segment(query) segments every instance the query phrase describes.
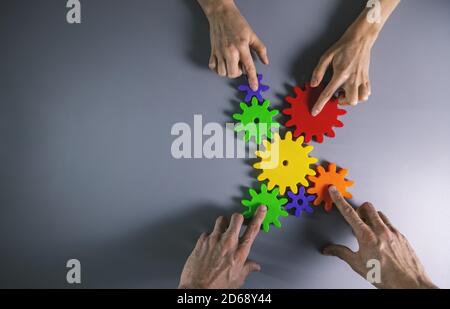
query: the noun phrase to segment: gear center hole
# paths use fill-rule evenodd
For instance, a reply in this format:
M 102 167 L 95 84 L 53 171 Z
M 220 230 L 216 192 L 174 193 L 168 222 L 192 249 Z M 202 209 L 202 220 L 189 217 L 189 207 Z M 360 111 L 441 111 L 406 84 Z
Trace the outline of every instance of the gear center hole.
M 254 121 L 255 124 L 259 124 L 260 120 L 259 118 L 255 118 Z
M 299 206 L 302 206 L 304 204 L 304 200 L 303 199 L 299 199 L 297 203 L 298 203 Z
M 283 166 L 288 166 L 288 162 L 289 161 L 285 160 L 282 162 Z

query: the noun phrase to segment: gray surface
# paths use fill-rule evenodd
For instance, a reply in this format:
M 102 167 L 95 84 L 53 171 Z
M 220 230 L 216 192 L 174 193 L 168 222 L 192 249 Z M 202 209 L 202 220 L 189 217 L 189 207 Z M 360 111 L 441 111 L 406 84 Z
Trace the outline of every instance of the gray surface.
M 81 259 L 83 287 L 175 287 L 184 262 L 200 232 L 211 227 L 217 214 L 230 214 L 239 208 L 238 200 L 243 197 L 243 189 L 253 183 L 250 166 L 243 160 L 173 160 L 170 154 L 170 127 L 177 121 L 193 122 L 193 114 L 202 113 L 205 121 L 227 122 L 230 112 L 236 110 L 236 93 L 227 81 L 215 76 L 206 69 L 209 51 L 208 25 L 193 1 L 117 1 L 83 1 L 83 25 L 66 25 L 64 1 L 11 1 L 1 2 L 0 34 L 0 287 L 65 287 L 65 262 L 71 258 Z M 371 74 L 373 93 L 369 103 L 359 106 L 344 117 L 345 127 L 337 131 L 337 138 L 327 140 L 313 152 L 322 159 L 334 161 L 350 170 L 350 176 L 357 184 L 353 191 L 356 204 L 368 199 L 386 213 L 412 243 L 434 281 L 442 287 L 450 287 L 449 208 L 448 191 L 450 180 L 450 106 L 448 98 L 450 40 L 450 2 L 409 0 L 403 2 L 387 24 L 373 51 Z M 280 104 L 279 96 L 289 93 L 285 86 L 305 77 L 309 69 L 358 13 L 359 7 L 346 0 L 273 1 L 238 1 L 242 11 L 269 48 L 271 67 L 257 66 L 273 89 L 269 97 Z M 249 276 L 246 288 L 368 288 L 368 284 L 337 259 L 320 256 L 318 248 L 330 241 L 355 245 L 349 229 L 336 213 L 327 215 L 320 211 L 301 220 L 291 217 L 283 221 L 284 227 L 258 237 L 251 257 L 262 264 L 263 272 Z

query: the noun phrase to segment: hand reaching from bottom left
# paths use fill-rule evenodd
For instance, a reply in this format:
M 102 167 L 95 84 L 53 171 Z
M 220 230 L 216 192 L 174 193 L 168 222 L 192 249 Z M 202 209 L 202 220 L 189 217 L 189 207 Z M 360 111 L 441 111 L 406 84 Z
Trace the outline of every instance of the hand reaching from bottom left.
M 224 217 L 219 217 L 216 221 L 214 229 L 212 233 L 208 235 L 204 233 L 201 235 L 193 251 L 187 260 L 181 275 L 179 288 L 210 288 L 217 289 L 238 288 L 242 286 L 247 276 L 252 272 L 259 271 L 261 267 L 257 263 L 248 259 L 249 254 L 254 241 L 260 230 L 261 224 L 264 219 L 267 210 L 266 206 L 260 206 L 256 212 L 251 222 L 242 237 L 239 237 L 244 218 L 241 214 L 235 214 L 232 216 L 229 224 Z

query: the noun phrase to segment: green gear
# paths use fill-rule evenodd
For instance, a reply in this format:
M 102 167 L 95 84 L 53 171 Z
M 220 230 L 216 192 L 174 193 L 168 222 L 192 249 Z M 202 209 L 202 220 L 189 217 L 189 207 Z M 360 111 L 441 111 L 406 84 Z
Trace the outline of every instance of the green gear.
M 271 140 L 272 136 L 272 129 L 280 127 L 280 124 L 272 119 L 280 112 L 276 109 L 269 110 L 270 100 L 265 100 L 261 105 L 256 97 L 252 97 L 251 103 L 250 107 L 244 102 L 239 103 L 242 110 L 241 114 L 235 113 L 232 117 L 240 123 L 235 126 L 235 131 L 238 132 L 245 131 L 245 142 L 248 142 L 253 135 L 258 146 L 264 140 L 264 136 Z
M 254 189 L 249 189 L 249 193 L 251 197 L 251 200 L 247 200 L 243 199 L 241 202 L 244 206 L 249 208 L 242 213 L 245 218 L 251 218 L 255 213 L 257 209 L 260 205 L 265 205 L 267 208 L 267 212 L 265 217 L 262 223 L 262 227 L 265 232 L 269 232 L 269 225 L 272 223 L 275 227 L 280 228 L 282 223 L 279 221 L 279 217 L 287 217 L 288 213 L 282 206 L 287 203 L 288 200 L 285 198 L 277 198 L 280 189 L 276 188 L 268 192 L 266 184 L 261 184 L 261 192 L 257 193 Z

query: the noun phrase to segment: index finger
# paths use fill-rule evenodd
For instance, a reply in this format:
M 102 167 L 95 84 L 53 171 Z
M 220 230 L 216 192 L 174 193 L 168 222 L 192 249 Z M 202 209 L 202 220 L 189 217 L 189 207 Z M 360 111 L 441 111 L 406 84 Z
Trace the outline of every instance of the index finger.
M 258 208 L 253 217 L 244 234 L 241 239 L 238 251 L 242 259 L 247 259 L 251 248 L 261 228 L 261 225 L 266 215 L 267 211 L 267 207 L 263 205 Z
M 254 62 L 249 49 L 247 47 L 245 50 L 241 51 L 241 62 L 244 68 L 247 75 L 248 80 L 250 88 L 254 91 L 258 90 L 259 84 L 257 76 L 257 74 Z
M 334 74 L 331 80 L 325 88 L 320 95 L 313 108 L 311 113 L 313 116 L 317 116 L 322 110 L 327 103 L 343 83 L 345 80 L 344 76 L 340 74 L 339 75 L 335 74 Z
M 356 236 L 361 235 L 361 233 L 366 232 L 369 230 L 368 226 L 361 219 L 353 208 L 344 198 L 335 186 L 331 186 L 329 189 L 329 193 L 334 203 L 344 218 L 347 222 L 352 228 Z

